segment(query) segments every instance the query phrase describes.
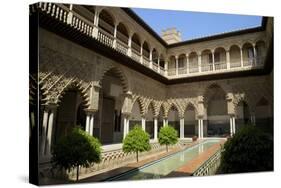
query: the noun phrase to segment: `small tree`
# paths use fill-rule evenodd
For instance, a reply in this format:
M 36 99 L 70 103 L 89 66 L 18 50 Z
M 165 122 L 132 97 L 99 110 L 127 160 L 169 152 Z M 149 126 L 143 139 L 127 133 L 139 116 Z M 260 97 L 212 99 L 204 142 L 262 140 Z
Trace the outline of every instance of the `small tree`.
M 224 150 L 222 153 L 221 164 L 219 169 L 219 173 L 233 173 L 250 172 L 265 171 L 269 171 L 273 170 L 273 142 L 272 137 L 264 133 L 256 127 L 252 125 L 247 125 L 241 129 L 230 139 L 224 144 Z
M 171 126 L 167 125 L 163 127 L 161 127 L 159 134 L 159 138 L 158 138 L 160 145 L 166 145 L 166 150 L 168 153 L 168 145 L 173 145 L 177 143 L 178 141 L 178 135 L 177 131 Z
M 128 133 L 123 141 L 123 146 L 122 148 L 125 153 L 134 152 L 136 153 L 136 158 L 138 163 L 138 153 L 141 152 L 145 151 L 149 151 L 151 148 L 149 141 L 149 134 L 144 131 L 139 125 L 135 125 L 135 127 Z
M 70 134 L 65 137 L 61 138 L 58 143 L 54 147 L 52 154 L 52 159 L 54 166 L 58 166 L 67 170 L 69 170 L 76 167 L 76 171 L 77 173 L 76 178 L 77 182 L 79 178 L 79 166 L 88 167 L 93 163 L 101 161 L 101 145 L 98 139 L 93 137 L 78 127 L 75 127 Z

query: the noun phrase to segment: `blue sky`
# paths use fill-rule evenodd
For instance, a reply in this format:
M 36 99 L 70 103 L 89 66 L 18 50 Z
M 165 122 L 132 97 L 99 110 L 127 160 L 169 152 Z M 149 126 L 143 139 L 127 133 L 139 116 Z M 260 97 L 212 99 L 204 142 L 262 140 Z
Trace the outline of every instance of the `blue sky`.
M 262 17 L 258 16 L 238 15 L 228 14 L 206 13 L 199 12 L 177 11 L 166 10 L 146 9 L 133 8 L 133 11 L 138 15 L 155 31 L 160 35 L 162 30 L 168 28 L 175 27 L 181 32 L 183 40 L 187 40 L 213 34 L 235 30 L 245 28 L 260 26 L 261 24 Z

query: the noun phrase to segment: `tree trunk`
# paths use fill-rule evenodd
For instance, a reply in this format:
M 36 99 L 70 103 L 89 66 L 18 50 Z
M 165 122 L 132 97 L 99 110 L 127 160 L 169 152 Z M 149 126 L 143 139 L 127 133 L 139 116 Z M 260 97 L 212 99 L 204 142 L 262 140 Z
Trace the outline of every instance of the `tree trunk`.
M 79 179 L 79 166 L 78 164 L 76 168 L 77 168 L 76 171 L 77 169 L 76 180 L 77 182 Z
M 166 145 L 166 152 L 168 152 L 168 145 Z
M 138 151 L 136 151 L 136 155 L 137 161 L 138 163 Z

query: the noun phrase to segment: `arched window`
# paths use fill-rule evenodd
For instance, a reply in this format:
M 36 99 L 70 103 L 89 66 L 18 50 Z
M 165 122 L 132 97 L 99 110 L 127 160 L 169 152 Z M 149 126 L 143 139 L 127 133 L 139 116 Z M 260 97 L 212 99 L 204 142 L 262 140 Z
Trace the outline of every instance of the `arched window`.
M 143 44 L 143 48 L 142 52 L 143 56 L 143 63 L 144 65 L 149 67 L 150 58 L 149 60 L 150 56 L 150 49 L 148 43 L 145 41 Z
M 186 108 L 184 115 L 184 137 L 189 137 L 198 136 L 198 128 L 196 119 L 195 114 L 195 109 L 193 105 L 189 104 Z
M 201 70 L 202 72 L 206 71 L 210 71 L 213 70 L 213 61 L 212 54 L 211 50 L 204 50 L 201 55 Z
M 165 60 L 163 54 L 161 54 L 160 57 L 160 65 L 159 63 L 160 69 L 160 73 L 164 75 L 165 71 Z
M 140 39 L 139 37 L 135 32 L 132 37 L 131 45 L 132 51 L 132 58 L 138 62 L 140 61 L 141 45 Z
M 194 73 L 199 71 L 198 61 L 198 57 L 196 52 L 191 52 L 193 53 L 190 53 L 188 57 L 189 57 L 189 73 Z
M 120 22 L 117 27 L 117 32 L 116 36 L 117 40 L 116 46 L 116 50 L 126 55 L 127 55 L 128 47 L 128 41 L 129 37 L 128 32 L 126 26 L 122 23 Z
M 254 52 L 252 44 L 248 43 L 245 43 L 243 46 L 243 66 L 252 66 L 254 62 Z
M 121 41 L 125 44 L 128 45 L 128 40 L 129 38 L 128 31 L 125 25 L 121 22 L 120 22 L 117 27 L 117 39 Z
M 227 67 L 226 60 L 226 52 L 224 48 L 220 47 L 216 49 L 215 48 L 214 56 L 214 60 L 215 70 L 219 70 L 228 68 Z
M 99 25 L 98 23 L 99 28 L 101 28 L 105 31 L 112 35 L 113 37 L 114 33 L 114 20 L 110 13 L 108 11 L 104 10 L 102 10 L 99 15 Z
M 158 61 L 159 55 L 156 49 L 154 48 L 152 52 L 152 56 L 153 66 L 153 70 L 158 71 Z
M 180 132 L 180 128 L 179 117 L 177 108 L 173 105 L 172 105 L 168 113 L 168 125 L 172 126 L 173 127 L 177 130 L 177 134 L 179 138 Z
M 256 44 L 256 52 L 257 56 L 256 59 L 256 64 L 259 65 L 263 65 L 265 59 L 266 51 L 265 46 L 265 42 L 263 41 L 258 41 Z
M 241 57 L 240 48 L 236 45 L 234 45 L 230 47 L 230 52 L 229 50 L 230 56 L 230 68 L 241 67 Z
M 175 75 L 176 73 L 176 60 L 175 56 L 171 56 L 169 59 L 168 66 L 168 75 L 171 76 Z
M 186 55 L 185 54 L 181 54 L 178 58 L 178 74 L 186 74 L 187 73 L 186 64 Z

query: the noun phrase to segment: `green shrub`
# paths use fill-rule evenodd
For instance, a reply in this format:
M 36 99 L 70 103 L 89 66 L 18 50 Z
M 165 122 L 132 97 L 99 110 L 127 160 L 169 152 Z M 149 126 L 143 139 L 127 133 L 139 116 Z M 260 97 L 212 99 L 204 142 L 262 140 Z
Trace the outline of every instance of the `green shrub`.
M 144 131 L 139 125 L 135 125 L 133 129 L 128 133 L 123 141 L 123 145 L 122 148 L 125 153 L 133 152 L 136 153 L 136 158 L 138 163 L 138 153 L 141 152 L 150 150 L 151 148 L 149 141 L 149 134 Z
M 166 145 L 166 150 L 168 153 L 168 147 L 169 145 L 173 145 L 177 143 L 178 141 L 178 134 L 176 130 L 171 126 L 167 125 L 168 126 L 161 127 L 159 134 L 159 138 L 158 138 L 160 145 Z
M 224 144 L 224 151 L 222 152 L 222 156 L 221 165 L 219 169 L 220 173 L 229 173 L 250 172 L 265 171 L 269 171 L 273 170 L 273 141 L 270 136 L 264 133 L 254 126 L 250 125 L 245 126 L 240 130 L 230 139 Z
M 54 147 L 52 154 L 52 161 L 54 165 L 64 169 L 69 170 L 76 167 L 77 173 L 76 180 L 80 179 L 79 178 L 79 166 L 88 167 L 93 163 L 100 162 L 101 160 L 101 145 L 98 139 L 93 137 L 81 129 L 77 127 L 75 127 L 70 134 L 65 137 L 62 137 L 59 141 Z

